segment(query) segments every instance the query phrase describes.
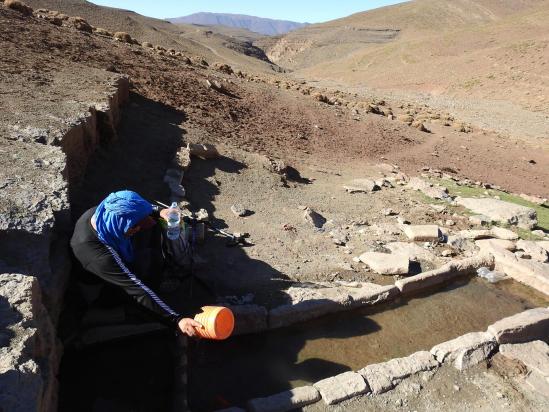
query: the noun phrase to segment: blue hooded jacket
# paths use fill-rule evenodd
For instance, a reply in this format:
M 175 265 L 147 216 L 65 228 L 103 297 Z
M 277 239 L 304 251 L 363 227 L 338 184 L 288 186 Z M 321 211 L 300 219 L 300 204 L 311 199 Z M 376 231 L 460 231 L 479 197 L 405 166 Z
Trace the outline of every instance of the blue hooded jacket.
M 152 212 L 153 208 L 151 204 L 135 192 L 126 190 L 112 193 L 100 203 L 94 214 L 95 222 L 99 239 L 105 244 L 111 247 L 120 254 L 123 260 L 131 263 L 134 259 L 133 247 L 130 238 L 124 235 L 127 231 Z

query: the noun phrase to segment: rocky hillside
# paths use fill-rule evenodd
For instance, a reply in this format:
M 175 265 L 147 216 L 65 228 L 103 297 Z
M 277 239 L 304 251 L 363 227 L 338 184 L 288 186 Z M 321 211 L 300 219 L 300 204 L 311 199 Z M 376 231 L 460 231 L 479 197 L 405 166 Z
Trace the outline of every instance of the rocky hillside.
M 288 34 L 275 40 L 266 40 L 261 44 L 270 60 L 283 67 L 295 70 L 297 76 L 319 80 L 324 79 L 348 85 L 363 85 L 379 88 L 486 98 L 512 100 L 530 109 L 545 110 L 549 106 L 546 101 L 547 87 L 544 77 L 544 64 L 548 59 L 549 30 L 545 23 L 549 15 L 549 5 L 546 1 L 528 0 L 522 1 L 474 0 L 447 1 L 443 0 L 418 0 L 350 16 L 346 18 L 307 27 Z
M 307 23 L 300 23 L 283 20 L 277 20 L 246 15 L 223 13 L 210 13 L 203 12 L 181 17 L 166 19 L 174 24 L 182 24 L 180 23 L 213 26 L 219 25 L 236 28 L 241 28 L 266 35 L 281 35 L 308 25 Z
M 111 32 L 126 32 L 142 42 L 147 42 L 190 55 L 203 56 L 207 58 L 224 61 L 240 68 L 252 68 L 258 71 L 264 71 L 271 72 L 274 66 L 268 62 L 264 52 L 251 44 L 261 36 L 247 31 L 220 27 L 206 28 L 183 24 L 172 24 L 168 21 L 146 17 L 132 11 L 101 6 L 96 5 L 85 0 L 31 0 L 26 2 L 30 6 L 36 9 L 42 8 L 59 11 L 69 16 L 80 16 L 93 25 L 107 30 Z

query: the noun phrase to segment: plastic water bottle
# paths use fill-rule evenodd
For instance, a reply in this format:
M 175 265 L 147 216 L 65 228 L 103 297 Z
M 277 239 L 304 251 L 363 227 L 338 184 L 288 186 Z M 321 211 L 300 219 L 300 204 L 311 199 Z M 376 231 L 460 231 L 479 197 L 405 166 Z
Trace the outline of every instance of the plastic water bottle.
M 175 240 L 179 238 L 180 232 L 180 222 L 181 216 L 180 211 L 178 207 L 177 202 L 173 202 L 168 210 L 168 218 L 167 225 L 168 223 L 167 233 L 167 237 L 171 240 Z

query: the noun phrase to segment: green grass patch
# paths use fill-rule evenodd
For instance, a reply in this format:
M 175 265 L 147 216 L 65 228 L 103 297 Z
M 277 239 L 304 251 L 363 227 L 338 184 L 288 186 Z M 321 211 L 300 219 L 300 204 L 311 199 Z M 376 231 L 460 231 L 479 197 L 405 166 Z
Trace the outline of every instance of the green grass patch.
M 451 196 L 470 197 L 491 197 L 498 196 L 501 200 L 520 205 L 532 208 L 537 211 L 538 227 L 546 231 L 549 231 L 549 208 L 528 201 L 518 196 L 501 191 L 492 189 L 486 189 L 477 187 L 463 186 L 457 185 L 456 181 L 445 179 L 432 179 L 434 183 L 438 183 L 447 188 Z M 534 236 L 528 231 L 519 229 L 518 234 L 531 237 Z

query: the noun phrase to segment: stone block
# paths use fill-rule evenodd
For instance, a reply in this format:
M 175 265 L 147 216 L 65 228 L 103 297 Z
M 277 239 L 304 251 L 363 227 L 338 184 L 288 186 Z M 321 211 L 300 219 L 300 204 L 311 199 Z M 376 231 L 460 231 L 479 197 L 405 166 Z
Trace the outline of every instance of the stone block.
M 487 198 L 463 198 L 459 197 L 454 200 L 460 205 L 471 210 L 475 213 L 484 215 L 495 221 L 507 224 L 517 225 L 522 228 L 529 229 L 534 228 L 537 223 L 537 215 L 534 209 L 497 199 Z
M 396 281 L 395 284 L 404 295 L 416 293 L 448 281 L 457 277 L 467 275 L 472 273 L 481 267 L 493 267 L 494 263 L 494 259 L 491 255 L 487 254 L 461 260 L 452 261 L 437 269 Z
M 502 248 L 509 251 L 515 251 L 516 247 L 514 242 L 509 240 L 493 239 L 484 239 L 475 241 L 475 245 L 479 248 L 481 252 L 487 253 L 491 253 L 495 248 Z
M 438 185 L 434 185 L 418 177 L 412 177 L 409 181 L 407 186 L 411 189 L 420 191 L 427 196 L 436 199 L 445 199 L 449 198 L 448 192 L 446 188 Z
M 511 230 L 505 228 L 497 227 L 499 226 L 494 226 L 490 231 L 493 237 L 497 239 L 508 240 L 516 240 L 519 238 L 517 234 Z
M 536 244 L 548 252 L 549 252 L 549 241 L 537 241 Z
M 463 230 L 459 232 L 458 236 L 461 238 L 473 240 L 483 239 L 487 239 L 493 237 L 492 232 L 491 230 L 486 229 L 483 229 L 479 230 Z
M 399 254 L 390 254 L 374 252 L 368 252 L 359 256 L 360 261 L 369 266 L 374 272 L 385 275 L 406 274 L 409 272 L 410 261 L 405 255 Z
M 430 352 L 440 363 L 447 361 L 454 361 L 460 353 L 464 351 L 478 348 L 487 345 L 493 344 L 495 349 L 496 343 L 495 337 L 492 334 L 485 332 L 473 332 L 458 337 L 452 340 L 444 342 L 433 347 Z
M 351 307 L 360 307 L 368 305 L 373 305 L 388 301 L 393 299 L 401 293 L 396 286 L 392 285 L 381 286 L 368 283 L 363 285 L 359 288 L 354 288 L 348 292 L 351 298 Z
M 516 280 L 529 286 L 549 296 L 549 264 L 543 263 L 537 261 L 518 258 L 515 254 L 500 247 L 492 245 L 490 252 L 494 257 L 495 261 L 495 269 L 502 272 Z
M 267 310 L 265 307 L 257 305 L 239 305 L 230 307 L 235 317 L 235 327 L 233 335 L 238 335 L 261 332 L 268 329 L 267 316 Z
M 496 322 L 488 327 L 487 331 L 495 336 L 499 344 L 512 343 L 521 343 L 536 340 L 549 340 L 549 309 L 545 308 L 534 308 L 503 319 Z
M 494 341 L 489 341 L 474 347 L 470 347 L 459 351 L 457 355 L 454 363 L 454 367 L 459 370 L 462 371 L 470 367 L 474 366 L 483 361 L 489 358 L 491 354 L 495 351 L 497 347 L 497 343 Z
M 357 372 L 365 378 L 373 394 L 379 394 L 387 391 L 391 389 L 403 379 L 422 371 L 432 370 L 439 365 L 436 359 L 430 352 L 424 351 L 420 351 L 403 358 L 396 358 L 383 363 L 369 365 Z
M 380 186 L 377 185 L 375 181 L 368 179 L 355 179 L 348 184 L 344 186 L 345 190 L 350 193 L 367 193 L 375 191 L 380 189 Z
M 436 261 L 436 257 L 433 253 L 426 249 L 415 243 L 403 242 L 391 242 L 393 243 L 388 243 L 385 247 L 390 250 L 393 254 L 406 256 L 410 260 L 415 261 L 424 260 L 422 261 L 432 262 Z
M 317 402 L 322 398 L 319 392 L 314 386 L 304 386 L 285 391 L 271 396 L 262 398 L 258 398 L 248 401 L 247 406 L 248 411 L 253 412 L 284 412 L 294 410 Z
M 369 389 L 368 385 L 364 379 L 360 374 L 353 372 L 346 372 L 317 382 L 313 385 L 320 393 L 324 401 L 327 405 L 331 405 L 359 395 L 367 393 Z
M 549 345 L 545 342 L 538 340 L 519 344 L 504 344 L 500 346 L 499 351 L 502 355 L 508 358 L 520 361 L 530 370 L 534 371 L 546 377 L 549 377 Z
M 268 319 L 268 327 L 271 329 L 285 326 L 316 318 L 324 315 L 367 305 L 372 305 L 392 299 L 399 294 L 398 289 L 392 285 L 382 286 L 370 283 L 365 283 L 357 287 L 349 287 L 341 286 L 316 288 L 292 287 L 285 291 L 291 301 L 290 303 L 273 308 L 269 310 Z
M 213 159 L 219 157 L 219 153 L 215 146 L 211 144 L 189 144 L 187 146 L 191 156 L 193 156 L 205 159 Z
M 549 260 L 549 253 L 546 249 L 541 246 L 536 242 L 523 240 L 522 239 L 517 242 L 517 248 L 527 253 L 531 258 L 533 260 L 543 263 L 547 263 Z
M 436 225 L 403 225 L 402 228 L 403 231 L 408 238 L 413 241 L 438 241 L 441 237 L 441 233 L 439 227 Z

